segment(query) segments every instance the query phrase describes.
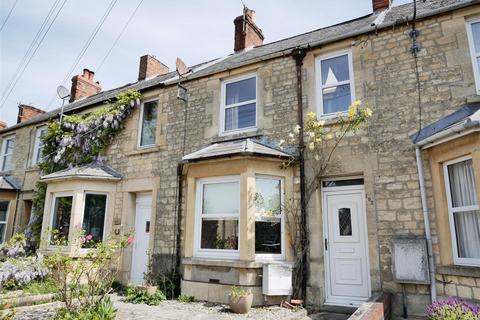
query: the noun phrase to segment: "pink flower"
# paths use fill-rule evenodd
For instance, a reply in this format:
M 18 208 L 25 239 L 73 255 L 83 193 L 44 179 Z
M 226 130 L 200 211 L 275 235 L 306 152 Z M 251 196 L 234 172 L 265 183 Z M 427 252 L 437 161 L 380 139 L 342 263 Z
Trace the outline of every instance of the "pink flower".
M 93 236 L 90 234 L 86 236 L 85 239 L 87 241 L 89 241 L 93 239 Z
M 132 244 L 134 240 L 133 236 L 129 236 L 127 239 L 128 244 Z

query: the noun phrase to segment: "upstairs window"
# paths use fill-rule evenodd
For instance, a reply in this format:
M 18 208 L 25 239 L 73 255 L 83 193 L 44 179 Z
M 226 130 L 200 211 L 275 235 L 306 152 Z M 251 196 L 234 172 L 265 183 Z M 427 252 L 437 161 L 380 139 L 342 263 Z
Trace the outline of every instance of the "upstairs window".
M 317 58 L 316 64 L 317 74 L 317 95 L 319 99 L 318 115 L 327 115 L 334 114 L 338 112 L 346 112 L 348 108 L 355 98 L 354 95 L 353 71 L 351 51 L 341 53 Z
M 480 18 L 479 18 L 468 21 L 466 26 L 469 43 L 470 51 L 476 86 L 476 90 L 477 94 L 480 94 Z
M 257 176 L 255 184 L 255 196 L 254 200 L 256 209 L 255 214 L 255 252 L 259 258 L 266 257 L 280 257 L 283 253 L 283 242 L 284 244 L 283 234 L 282 189 L 282 181 L 280 178 Z
M 6 232 L 8 217 L 8 215 L 9 201 L 0 201 L 0 244 L 4 242 L 6 237 Z
M 256 75 L 249 75 L 246 76 L 225 81 L 222 84 L 221 126 L 221 133 L 234 133 L 256 128 L 256 108 L 257 104 L 256 95 Z
M 446 187 L 450 226 L 452 238 L 452 245 L 454 256 L 454 260 L 455 264 L 480 266 L 480 207 L 478 203 L 472 158 L 470 157 L 465 157 L 445 163 L 444 168 L 444 172 Z
M 7 171 L 12 169 L 12 159 L 15 142 L 15 136 L 12 136 L 4 138 L 2 146 L 1 163 L 1 170 L 3 171 Z
M 239 254 L 239 244 L 238 240 L 239 228 L 240 204 L 240 182 L 238 177 L 221 177 L 223 178 L 205 179 L 200 180 L 197 186 L 197 216 L 196 231 L 197 235 L 196 240 L 196 254 L 200 256 L 215 257 L 224 257 L 237 258 Z
M 36 134 L 34 148 L 34 150 L 32 160 L 32 165 L 36 165 L 38 163 L 42 161 L 43 138 L 46 135 L 47 131 L 47 127 L 43 126 L 38 128 L 37 127 Z
M 156 141 L 157 117 L 158 105 L 158 101 L 149 101 L 151 102 L 146 102 L 142 105 L 140 119 L 138 147 L 146 147 L 155 145 Z

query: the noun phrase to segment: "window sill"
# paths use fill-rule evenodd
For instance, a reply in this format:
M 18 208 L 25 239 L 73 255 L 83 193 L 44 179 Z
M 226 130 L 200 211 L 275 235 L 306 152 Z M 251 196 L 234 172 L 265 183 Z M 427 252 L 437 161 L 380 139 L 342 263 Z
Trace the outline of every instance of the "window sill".
M 460 276 L 469 277 L 480 278 L 480 267 L 468 266 L 449 265 L 445 266 L 438 266 L 436 272 L 439 274 L 445 275 Z
M 260 138 L 263 134 L 261 129 L 255 129 L 254 131 L 250 131 L 246 132 L 246 131 L 224 135 L 221 134 L 213 138 L 212 141 L 214 143 L 220 142 L 224 142 L 234 140 L 249 138 Z
M 223 267 L 246 268 L 262 268 L 264 263 L 255 261 L 245 261 L 229 259 L 223 259 L 219 260 L 210 258 L 182 258 L 182 264 L 187 265 L 215 266 Z
M 317 120 L 320 121 L 325 121 L 325 126 L 334 125 L 340 123 L 340 119 L 338 118 L 336 114 L 328 114 L 326 115 L 318 115 Z M 345 112 L 341 112 L 341 114 L 345 121 L 348 121 L 348 115 L 347 111 L 343 111 Z
M 153 146 L 140 148 L 138 148 L 132 151 L 127 152 L 124 154 L 128 156 L 137 155 L 146 154 L 160 151 L 160 146 L 156 145 Z
M 268 264 L 281 264 L 283 265 L 288 264 L 292 264 L 292 262 L 288 262 L 284 260 L 269 260 L 261 259 L 254 261 L 247 261 L 228 259 L 223 259 L 201 258 L 191 257 L 193 258 L 182 258 L 182 265 L 194 265 L 209 266 L 226 267 L 243 268 L 252 269 L 259 268 L 263 268 L 263 265 Z

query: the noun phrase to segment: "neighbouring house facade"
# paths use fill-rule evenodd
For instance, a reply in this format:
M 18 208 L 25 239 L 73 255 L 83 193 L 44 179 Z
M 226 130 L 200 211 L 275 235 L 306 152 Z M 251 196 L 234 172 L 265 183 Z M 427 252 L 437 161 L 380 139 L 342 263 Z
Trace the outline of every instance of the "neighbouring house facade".
M 256 24 L 251 9 L 235 20 L 235 53 L 191 68 L 180 80 L 187 91 L 188 103 L 179 98 L 178 75 L 152 56 L 141 57 L 138 82 L 103 93 L 88 69 L 72 83 L 72 102 L 65 107 L 65 114 L 88 113 L 129 88 L 140 90 L 144 98 L 106 152 L 106 162 L 61 171 L 41 177 L 34 164 L 41 158 L 41 137 L 47 121 L 58 116 L 59 110 L 39 115 L 1 130 L 2 188 L 0 202 L 0 216 L 6 240 L 27 222 L 36 180 L 48 183 L 43 220 L 43 236 L 48 238 L 47 229 L 52 228 L 73 239 L 75 232 L 85 228 L 98 241 L 112 234 L 135 230 L 136 244 L 124 253 L 120 269 L 123 282 L 141 283 L 149 260 L 158 273 L 180 267 L 182 274 L 182 292 L 201 300 L 225 302 L 231 285 L 247 286 L 254 294 L 254 304 L 273 303 L 292 292 L 290 287 L 275 287 L 270 274 L 289 273 L 293 265 L 292 237 L 282 205 L 300 199 L 299 172 L 295 168 L 281 169 L 281 162 L 295 154 L 277 147 L 297 123 L 297 66 L 291 50 L 300 48 L 306 55 L 301 61 L 302 102 L 304 114 L 314 112 L 335 135 L 335 113 L 344 111 L 356 99 L 367 101 L 374 113 L 367 126 L 343 140 L 335 155 L 335 165 L 330 168 L 308 206 L 309 251 L 307 269 L 307 304 L 319 307 L 326 305 L 356 306 L 381 292 L 393 293 L 394 313 L 402 314 L 403 294 L 410 314 L 421 314 L 435 292 L 439 296 L 453 295 L 480 301 L 480 170 L 479 105 L 480 6 L 478 1 L 458 0 L 418 2 L 415 40 L 411 38 L 413 4 L 389 8 L 389 1 L 374 1 L 374 14 L 265 45 L 262 32 Z M 433 266 L 423 254 L 413 264 L 413 269 L 404 271 L 394 248 L 397 240 L 410 241 L 430 249 Z M 402 273 L 425 271 L 426 279 L 399 279 Z M 73 254 L 82 250 L 79 242 L 66 249 Z M 421 47 L 416 59 L 410 51 L 415 42 Z M 41 249 L 49 251 L 46 241 Z M 435 280 L 434 289 L 427 283 Z

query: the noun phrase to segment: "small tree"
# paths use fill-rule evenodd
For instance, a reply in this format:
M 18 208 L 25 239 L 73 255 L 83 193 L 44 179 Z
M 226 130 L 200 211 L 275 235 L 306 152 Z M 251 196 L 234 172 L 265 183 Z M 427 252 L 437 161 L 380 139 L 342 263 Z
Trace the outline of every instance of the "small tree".
M 68 245 L 67 240 L 53 235 L 52 242 L 56 249 L 45 257 L 45 263 L 51 271 L 51 275 L 57 288 L 61 301 L 65 303 L 65 309 L 69 312 L 74 313 L 80 308 L 95 308 L 102 302 L 111 291 L 113 281 L 117 278 L 117 268 L 121 255 L 121 251 L 133 242 L 133 237 L 129 235 L 114 237 L 109 238 L 106 242 L 93 243 L 89 235 L 80 237 L 80 243 L 87 243 L 91 248 L 86 252 L 85 257 L 75 258 L 62 251 L 62 247 Z
M 357 100 L 350 105 L 346 115 L 340 112 L 336 114 L 335 119 L 331 120 L 331 125 L 325 126 L 325 120 L 318 120 L 316 114 L 312 112 L 308 113 L 304 123 L 304 143 L 306 147 L 304 151 L 305 164 L 308 169 L 305 180 L 306 187 L 305 202 L 307 205 L 315 192 L 320 186 L 321 180 L 327 171 L 335 166 L 334 155 L 337 148 L 346 137 L 355 135 L 358 129 L 362 127 L 372 115 L 372 112 L 365 103 Z M 291 199 L 285 202 L 284 209 L 287 227 L 289 231 L 290 242 L 295 259 L 295 265 L 293 278 L 294 296 L 301 297 L 305 295 L 301 287 L 302 279 L 306 276 L 302 272 L 302 266 L 304 262 L 304 257 L 308 250 L 308 245 L 309 233 L 308 226 L 301 221 L 301 209 L 299 201 Z M 286 143 L 290 145 L 297 144 L 299 135 L 300 128 L 297 126 L 288 136 L 288 137 L 280 142 L 281 146 Z M 298 159 L 294 156 L 282 164 L 283 168 L 298 166 Z M 302 235 L 306 237 L 307 241 L 306 245 L 302 243 Z

